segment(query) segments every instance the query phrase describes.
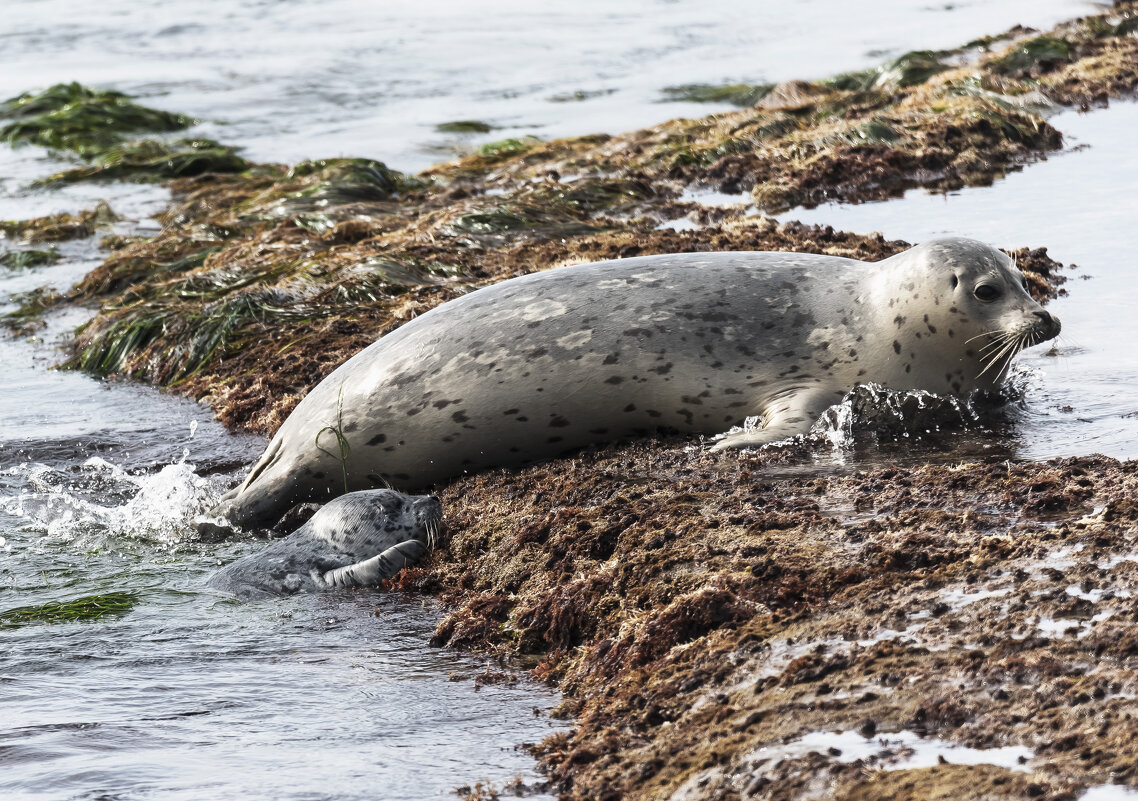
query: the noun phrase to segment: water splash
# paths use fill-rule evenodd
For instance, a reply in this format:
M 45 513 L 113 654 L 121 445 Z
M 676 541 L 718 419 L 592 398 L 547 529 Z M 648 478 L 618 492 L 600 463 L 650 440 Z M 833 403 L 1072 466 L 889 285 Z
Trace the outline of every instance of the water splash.
M 811 428 L 810 435 L 828 443 L 835 452 L 852 450 L 861 434 L 871 435 L 879 442 L 893 442 L 912 439 L 937 439 L 942 433 L 963 431 L 984 427 L 983 399 L 976 397 L 960 398 L 918 390 L 894 390 L 875 383 L 856 386 L 837 404 L 829 408 Z
M 196 474 L 194 465 L 186 461 L 187 450 L 182 459 L 153 473 L 132 473 L 99 457 L 88 458 L 82 465 L 59 468 L 38 464 L 26 464 L 6 470 L 7 475 L 24 476 L 25 488 L 15 497 L 0 501 L 0 511 L 23 521 L 22 531 L 42 534 L 41 539 L 97 547 L 122 539 L 172 546 L 186 539 L 192 532 L 189 521 L 215 504 L 221 496 L 223 477 L 204 478 Z

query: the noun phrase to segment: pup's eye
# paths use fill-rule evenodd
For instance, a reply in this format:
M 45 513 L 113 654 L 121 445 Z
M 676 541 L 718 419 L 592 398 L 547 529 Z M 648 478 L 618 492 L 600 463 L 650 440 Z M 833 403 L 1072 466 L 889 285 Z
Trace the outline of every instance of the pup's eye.
M 954 290 L 959 284 L 959 280 L 957 276 L 953 275 L 951 278 L 951 286 Z
M 992 302 L 999 298 L 1001 293 L 994 285 L 982 284 L 975 288 L 974 293 L 976 298 L 983 302 Z

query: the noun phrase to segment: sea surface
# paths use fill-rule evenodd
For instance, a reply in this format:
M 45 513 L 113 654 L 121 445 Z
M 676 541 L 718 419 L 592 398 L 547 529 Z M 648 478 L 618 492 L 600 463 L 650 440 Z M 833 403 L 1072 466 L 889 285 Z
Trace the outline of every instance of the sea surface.
M 556 694 L 529 680 L 480 687 L 475 677 L 486 670 L 525 672 L 427 645 L 442 611 L 429 600 L 365 592 L 328 594 L 241 604 L 202 589 L 216 566 L 262 547 L 257 541 L 206 545 L 191 542 L 187 521 L 214 502 L 264 446 L 262 438 L 227 434 L 201 405 L 140 386 L 49 369 L 60 360 L 57 341 L 89 314 L 72 309 L 50 316 L 47 328 L 31 338 L 0 337 L 0 610 L 110 592 L 135 593 L 133 609 L 98 621 L 0 627 L 0 799 L 265 799 L 446 798 L 464 784 L 538 783 L 533 760 L 521 747 L 563 727 L 548 716 Z M 716 0 L 425 2 L 145 0 L 7 0 L 0 25 L 0 97 L 71 80 L 141 95 L 145 103 L 201 117 L 198 133 L 241 146 L 249 159 L 286 161 L 342 155 L 372 157 L 411 171 L 496 138 L 621 132 L 677 116 L 697 116 L 725 107 L 661 102 L 665 86 L 812 78 L 867 67 L 912 49 L 948 47 L 1019 24 L 1044 27 L 1098 7 L 1069 0 L 902 0 L 856 5 L 837 0 L 745 4 Z M 1024 397 L 1001 449 L 1033 458 L 1100 451 L 1124 457 L 1138 454 L 1138 384 L 1128 343 L 1136 340 L 1127 290 L 1135 263 L 1128 250 L 1138 156 L 1126 149 L 1138 109 L 1120 103 L 1108 110 L 1054 120 L 1081 147 L 983 189 L 855 207 L 826 207 L 789 216 L 915 240 L 945 233 L 969 234 L 1003 246 L 1048 245 L 1056 258 L 1079 263 L 1067 296 L 1053 304 L 1066 329 L 1053 353 L 1042 347 L 1025 355 Z M 123 233 L 152 232 L 167 196 L 161 187 L 107 184 L 42 191 L 28 185 L 63 166 L 41 149 L 0 149 L 0 219 L 16 219 L 110 203 Z M 42 286 L 66 288 L 101 261 L 94 242 L 61 244 L 62 261 L 47 268 L 0 272 L 0 309 L 11 307 L 10 295 Z M 484 136 L 438 134 L 438 123 L 470 119 L 497 126 Z

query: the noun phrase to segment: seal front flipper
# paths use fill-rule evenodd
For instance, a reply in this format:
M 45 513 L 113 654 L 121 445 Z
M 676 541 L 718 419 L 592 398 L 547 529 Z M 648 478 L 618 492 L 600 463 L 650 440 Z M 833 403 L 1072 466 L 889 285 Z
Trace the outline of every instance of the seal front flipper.
M 763 415 L 765 422 L 762 428 L 750 429 L 724 435 L 711 449 L 712 452 L 736 448 L 754 448 L 788 439 L 809 432 L 813 424 L 832 403 L 825 393 L 802 393 L 778 404 Z
M 321 576 L 314 571 L 313 579 L 319 578 L 324 585 L 331 587 L 374 587 L 381 581 L 392 577 L 405 567 L 415 565 L 429 550 L 427 544 L 415 539 L 410 539 L 389 548 L 378 555 L 354 564 L 328 571 Z

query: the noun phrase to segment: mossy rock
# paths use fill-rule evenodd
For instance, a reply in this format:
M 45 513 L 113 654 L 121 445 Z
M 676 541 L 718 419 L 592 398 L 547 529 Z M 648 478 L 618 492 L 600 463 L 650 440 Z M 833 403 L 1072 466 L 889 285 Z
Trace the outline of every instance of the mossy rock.
M 349 203 L 387 201 L 401 193 L 418 189 L 424 186 L 421 181 L 389 168 L 383 162 L 365 158 L 336 158 L 300 162 L 289 171 L 287 177 L 291 179 L 309 179 L 310 186 L 292 196 L 294 200 L 308 199 L 308 203 L 292 204 L 299 210 L 313 210 L 318 207 L 344 205 Z
M 251 165 L 236 154 L 234 148 L 222 145 L 211 139 L 195 138 L 165 142 L 149 139 L 126 142 L 112 146 L 100 155 L 96 164 L 60 172 L 35 184 L 47 186 L 93 180 L 130 180 L 142 182 L 167 180 L 211 173 L 229 173 L 242 172 Z
M 1036 65 L 1069 61 L 1073 48 L 1072 44 L 1062 39 L 1048 36 L 1039 36 L 1019 44 L 1007 54 L 991 63 L 989 68 L 998 74 L 1021 77 L 1031 72 Z
M 945 53 L 938 51 L 921 50 L 908 52 L 878 67 L 860 71 L 844 73 L 820 82 L 829 88 L 844 91 L 864 92 L 872 89 L 891 90 L 910 87 L 922 84 L 935 75 L 950 69 L 949 65 L 942 62 Z
M 477 154 L 486 159 L 494 161 L 507 159 L 524 153 L 532 149 L 542 141 L 537 137 L 528 136 L 520 138 L 510 138 L 485 144 L 478 149 Z
M 720 85 L 698 83 L 666 87 L 662 91 L 664 102 L 726 103 L 740 107 L 752 107 L 769 94 L 774 84 L 738 84 Z
M 476 120 L 460 120 L 441 123 L 435 126 L 436 131 L 441 133 L 474 134 L 488 133 L 497 127 L 484 122 Z
M 10 144 L 35 144 L 52 149 L 72 151 L 86 158 L 97 158 L 129 136 L 141 133 L 166 133 L 185 129 L 197 121 L 191 117 L 138 105 L 122 92 L 94 90 L 77 83 L 55 85 L 39 93 L 25 93 L 5 101 L 0 109 L 0 119 L 12 120 L 0 129 L 0 136 Z
M 13 250 L 0 256 L 0 267 L 12 270 L 19 270 L 43 266 L 57 262 L 60 257 L 58 252 L 54 250 L 46 250 L 31 249 L 27 250 Z
M 944 54 L 938 51 L 921 50 L 908 52 L 879 68 L 872 88 L 884 89 L 905 88 L 922 84 L 935 75 L 948 70 L 949 66 L 941 61 Z

